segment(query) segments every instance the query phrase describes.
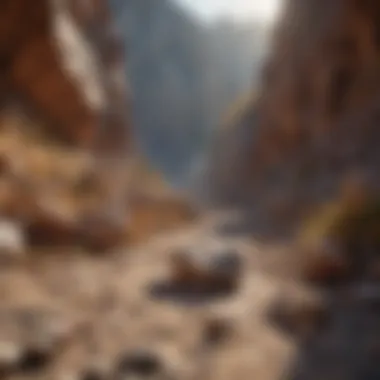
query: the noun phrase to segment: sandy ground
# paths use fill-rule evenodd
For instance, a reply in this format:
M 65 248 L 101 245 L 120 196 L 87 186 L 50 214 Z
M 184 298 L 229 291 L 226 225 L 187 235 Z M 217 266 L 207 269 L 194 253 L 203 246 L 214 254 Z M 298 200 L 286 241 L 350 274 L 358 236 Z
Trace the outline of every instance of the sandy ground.
M 27 367 L 21 370 L 4 370 L 4 379 L 126 379 L 130 377 L 117 377 L 117 369 L 123 354 L 141 349 L 153 351 L 165 367 L 165 373 L 148 378 L 224 380 L 281 379 L 294 355 L 294 344 L 281 333 L 269 324 L 266 317 L 267 308 L 276 296 L 287 284 L 282 279 L 265 270 L 271 259 L 270 248 L 266 253 L 252 241 L 243 237 L 231 238 L 219 236 L 214 230 L 215 220 L 211 218 L 198 222 L 195 226 L 156 237 L 134 249 L 121 249 L 108 257 L 98 257 L 82 252 L 65 249 L 45 252 L 31 252 L 26 265 L 6 266 L 0 269 L 0 295 L 2 299 L 0 313 L 12 315 L 0 327 L 0 370 L 12 346 L 23 351 L 31 339 L 33 327 L 26 327 L 26 321 L 12 316 L 18 309 L 35 314 L 39 319 L 48 318 L 34 329 L 39 340 L 53 323 L 63 338 L 49 346 L 49 357 L 45 364 L 34 370 Z M 245 260 L 244 273 L 240 287 L 233 294 L 190 298 L 172 291 L 158 297 L 153 290 L 156 285 L 168 278 L 169 256 L 175 247 L 186 242 L 202 244 L 212 236 L 237 246 Z M 227 326 L 225 339 L 215 344 L 207 343 L 207 325 L 213 320 L 222 320 Z M 52 309 L 53 316 L 42 317 Z

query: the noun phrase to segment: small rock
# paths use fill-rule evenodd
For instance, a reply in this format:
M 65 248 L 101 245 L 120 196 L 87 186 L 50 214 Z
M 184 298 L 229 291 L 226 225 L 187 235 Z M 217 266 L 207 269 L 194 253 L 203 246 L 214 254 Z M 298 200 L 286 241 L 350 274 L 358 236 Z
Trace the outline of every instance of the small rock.
M 79 380 L 106 380 L 110 378 L 111 370 L 112 365 L 106 357 L 97 352 L 90 360 L 86 367 L 80 372 Z
M 26 234 L 28 243 L 35 246 L 57 246 L 55 245 L 63 246 L 74 245 L 78 243 L 78 227 L 75 220 L 68 215 L 65 215 L 57 210 L 49 209 L 42 206 L 44 205 L 36 206 L 35 212 L 31 217 L 26 229 Z
M 306 281 L 323 284 L 327 284 L 339 281 L 349 275 L 350 269 L 350 263 L 347 256 L 342 251 L 340 247 L 329 239 L 328 241 L 322 241 L 318 246 L 306 251 L 304 254 L 305 258 L 305 263 L 302 269 L 302 276 Z
M 286 333 L 295 338 L 303 338 L 309 335 L 311 332 L 316 331 L 324 325 L 328 321 L 329 317 L 328 306 L 325 299 L 318 294 L 291 292 L 290 294 L 282 295 L 278 298 L 270 308 L 268 315 L 269 321 Z
M 14 318 L 19 327 L 19 332 L 25 346 L 21 360 L 20 369 L 25 372 L 30 372 L 39 370 L 47 364 L 65 341 L 68 339 L 74 325 L 61 316 L 54 313 L 52 311 L 24 309 L 15 310 Z
M 236 250 L 220 246 L 214 247 L 197 247 L 179 250 L 173 254 L 171 260 L 172 266 L 173 280 L 183 285 L 194 285 L 206 290 L 232 290 L 236 288 L 241 277 L 242 267 L 242 258 Z
M 211 346 L 217 345 L 221 344 L 225 342 L 231 337 L 233 328 L 231 321 L 225 319 L 217 318 L 211 318 L 206 320 L 203 333 L 203 340 L 206 345 Z
M 0 220 L 0 262 L 5 263 L 14 262 L 24 258 L 26 249 L 25 237 L 23 229 L 20 223 L 10 221 L 6 220 Z
M 79 380 L 103 380 L 107 379 L 107 376 L 105 374 L 98 370 L 94 368 L 92 369 L 88 369 L 82 372 L 79 377 Z
M 20 362 L 18 368 L 21 372 L 28 373 L 34 372 L 38 371 L 42 369 L 48 364 L 51 359 L 51 351 L 42 350 L 38 348 L 31 347 L 26 349 L 21 357 Z
M 157 354 L 153 352 L 143 350 L 135 351 L 123 354 L 118 361 L 116 379 L 124 379 L 128 376 L 133 376 L 136 378 L 146 378 L 154 376 L 159 375 L 164 372 L 164 368 L 163 364 Z

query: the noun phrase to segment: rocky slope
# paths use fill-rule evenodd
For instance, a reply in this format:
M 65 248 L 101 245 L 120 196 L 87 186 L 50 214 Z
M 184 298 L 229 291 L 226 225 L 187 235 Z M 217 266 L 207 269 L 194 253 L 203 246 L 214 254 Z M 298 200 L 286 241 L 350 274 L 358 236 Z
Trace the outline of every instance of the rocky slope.
M 108 195 L 104 197 L 103 209 L 119 218 L 126 218 L 126 189 L 135 151 L 131 130 L 128 85 L 125 75 L 125 63 L 124 48 L 116 32 L 113 19 L 110 15 L 107 1 L 42 0 L 33 6 L 28 0 L 3 1 L 0 7 L 1 16 L 0 51 L 2 62 L 0 75 L 2 86 L 0 90 L 2 99 L 1 110 L 4 115 L 10 110 L 13 115 L 18 114 L 24 125 L 33 128 L 32 134 L 39 133 L 40 139 L 53 144 L 58 143 L 85 150 L 91 155 L 92 170 L 97 172 L 107 190 Z M 2 120 L 1 127 L 7 129 L 7 121 Z M 79 152 L 72 152 L 74 157 Z M 36 150 L 40 148 L 37 142 Z M 41 188 L 42 193 L 47 189 Z
M 46 0 L 31 8 L 28 1 L 17 0 L 13 2 L 3 2 L 1 6 L 2 28 L 0 32 L 3 63 L 1 75 L 4 86 L 1 90 L 2 98 L 0 143 L 9 147 L 4 149 L 2 160 L 5 172 L 2 184 L 1 214 L 28 224 L 34 236 L 55 244 L 90 239 L 108 241 L 102 249 L 119 244 L 127 239 L 135 241 L 134 235 L 142 237 L 172 223 L 188 218 L 187 203 L 174 195 L 162 196 L 160 180 L 153 180 L 153 173 L 147 175 L 137 163 L 137 151 L 131 131 L 128 86 L 125 76 L 124 52 L 106 1 Z M 169 216 L 158 226 L 163 203 L 168 210 Z M 151 177 L 150 194 L 138 195 L 142 188 L 148 186 L 146 177 Z

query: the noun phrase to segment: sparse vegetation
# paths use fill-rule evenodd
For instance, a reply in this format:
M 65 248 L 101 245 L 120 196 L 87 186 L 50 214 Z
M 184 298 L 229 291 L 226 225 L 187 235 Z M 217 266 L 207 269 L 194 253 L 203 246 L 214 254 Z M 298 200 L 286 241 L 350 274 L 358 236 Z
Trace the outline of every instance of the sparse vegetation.
M 342 193 L 335 199 L 318 208 L 301 228 L 299 237 L 300 242 L 307 244 L 314 244 L 325 238 L 332 238 L 339 241 L 347 247 L 352 244 L 363 246 L 364 244 L 375 245 L 380 248 L 380 200 L 379 196 L 363 191 L 361 194 L 356 191 Z

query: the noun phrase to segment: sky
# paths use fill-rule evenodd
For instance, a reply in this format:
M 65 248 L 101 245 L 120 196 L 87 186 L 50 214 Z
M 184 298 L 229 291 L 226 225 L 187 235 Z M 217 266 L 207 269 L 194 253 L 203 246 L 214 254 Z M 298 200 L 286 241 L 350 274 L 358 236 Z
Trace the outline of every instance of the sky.
M 239 19 L 258 19 L 264 22 L 268 22 L 269 23 L 274 20 L 278 11 L 281 0 L 173 0 L 194 12 L 202 18 L 208 20 L 212 20 L 221 16 L 228 16 Z

